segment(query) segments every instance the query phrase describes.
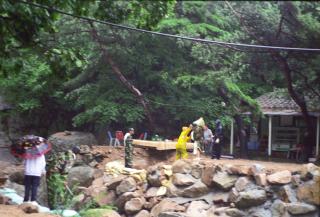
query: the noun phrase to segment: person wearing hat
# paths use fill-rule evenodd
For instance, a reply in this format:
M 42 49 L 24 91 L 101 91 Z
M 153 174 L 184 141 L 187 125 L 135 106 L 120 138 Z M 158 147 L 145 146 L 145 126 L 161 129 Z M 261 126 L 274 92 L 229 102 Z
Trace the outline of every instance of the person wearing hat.
M 126 133 L 124 137 L 125 151 L 125 167 L 132 168 L 133 166 L 133 152 L 132 137 L 134 133 L 134 129 L 133 128 L 129 128 L 127 133 Z
M 186 145 L 186 144 L 190 139 L 190 135 L 189 135 L 192 129 L 192 125 L 188 126 L 190 127 L 183 126 L 185 127 L 182 127 L 182 131 L 178 139 L 178 141 L 176 145 L 176 160 L 181 159 L 186 159 L 188 156 Z
M 220 119 L 217 119 L 215 123 L 216 125 L 215 129 L 215 133 L 213 141 L 214 145 L 213 146 L 211 158 L 214 159 L 216 157 L 219 161 L 221 154 L 221 147 L 223 140 L 223 136 L 222 125 Z

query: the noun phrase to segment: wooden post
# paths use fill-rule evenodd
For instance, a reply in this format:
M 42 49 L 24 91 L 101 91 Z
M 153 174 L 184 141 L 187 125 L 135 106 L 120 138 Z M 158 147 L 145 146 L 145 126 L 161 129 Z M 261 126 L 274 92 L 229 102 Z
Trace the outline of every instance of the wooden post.
M 320 155 L 319 154 L 319 141 L 320 143 L 319 139 L 320 140 L 319 136 L 320 137 L 319 133 L 320 134 L 319 130 L 320 132 L 320 116 L 318 116 L 317 119 L 317 123 L 316 138 L 316 156 Z
M 268 142 L 268 156 L 271 156 L 272 142 L 272 117 L 273 116 L 269 115 L 269 127 Z
M 230 143 L 230 155 L 233 155 L 234 141 L 234 123 L 232 119 L 231 121 L 231 128 Z

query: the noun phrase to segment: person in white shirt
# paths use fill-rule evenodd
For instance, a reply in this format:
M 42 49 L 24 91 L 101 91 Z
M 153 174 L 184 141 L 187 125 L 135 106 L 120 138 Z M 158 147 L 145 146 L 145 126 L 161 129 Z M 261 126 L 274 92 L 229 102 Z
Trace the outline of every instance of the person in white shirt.
M 46 164 L 45 157 L 46 156 L 42 155 L 38 157 L 33 159 L 26 159 L 24 163 L 25 169 L 25 178 L 24 176 L 25 191 L 24 202 L 28 202 L 30 198 L 31 203 L 32 202 L 36 202 L 37 196 L 37 191 L 40 184 L 41 175 L 46 173 L 45 168 Z M 31 193 L 31 199 L 30 196 L 30 191 Z
M 206 155 L 211 155 L 212 144 L 213 140 L 213 134 L 211 130 L 211 128 L 210 130 L 206 124 L 204 127 L 204 147 Z
M 126 141 L 128 137 L 133 135 L 134 133 L 134 129 L 133 128 L 129 128 L 127 133 L 125 134 L 124 139 L 124 144 L 126 144 Z

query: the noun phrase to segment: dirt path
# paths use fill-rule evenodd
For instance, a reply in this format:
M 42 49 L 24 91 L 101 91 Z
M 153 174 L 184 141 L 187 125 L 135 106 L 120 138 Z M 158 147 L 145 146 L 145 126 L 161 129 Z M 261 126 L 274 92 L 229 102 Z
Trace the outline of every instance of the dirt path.
M 37 213 L 27 214 L 25 213 L 15 205 L 0 205 L 0 216 L 3 217 L 60 217 L 57 215 L 55 215 L 43 213 Z
M 302 168 L 302 164 L 292 163 L 283 163 L 279 162 L 263 161 L 252 160 L 238 159 L 222 159 L 218 160 L 214 159 L 213 160 L 209 158 L 205 158 L 205 161 L 209 161 L 211 162 L 224 164 L 241 165 L 248 165 L 259 164 L 264 166 L 267 170 L 272 172 L 284 170 L 288 170 L 292 172 L 296 172 L 301 170 Z
M 264 166 L 267 170 L 271 172 L 285 170 L 289 170 L 292 172 L 300 171 L 303 164 L 280 162 L 266 161 L 239 159 L 227 159 L 223 158 L 219 160 L 213 159 L 213 160 L 209 157 L 203 155 L 200 162 L 206 162 L 218 164 L 246 165 L 260 164 Z M 172 164 L 175 160 L 175 151 L 161 151 L 151 150 L 140 148 L 134 148 L 134 157 L 133 159 L 134 167 L 140 169 L 162 162 L 168 164 Z M 124 161 L 124 147 L 115 148 L 108 146 L 96 146 L 92 149 L 103 153 L 107 156 L 104 160 L 100 165 L 100 168 L 103 168 L 106 163 L 111 161 L 118 160 Z M 189 153 L 189 159 L 195 160 L 195 156 Z

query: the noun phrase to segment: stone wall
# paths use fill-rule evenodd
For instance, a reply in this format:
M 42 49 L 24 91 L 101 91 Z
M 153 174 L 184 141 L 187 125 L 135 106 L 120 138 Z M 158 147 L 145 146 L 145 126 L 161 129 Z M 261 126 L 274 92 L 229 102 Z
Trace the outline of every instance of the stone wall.
M 118 215 L 113 212 L 112 216 L 145 217 L 205 217 L 224 216 L 239 217 L 243 216 L 254 217 L 282 217 L 287 216 L 314 217 L 318 216 L 320 201 L 320 168 L 312 164 L 305 164 L 302 171 L 293 173 L 287 170 L 270 174 L 262 165 L 256 164 L 249 166 L 216 164 L 212 162 L 196 162 L 179 160 L 172 165 L 159 164 L 148 168 L 147 172 L 128 170 L 130 175 L 110 173 L 110 171 L 116 171 L 109 168 L 108 172 L 93 181 L 92 185 L 85 190 L 78 202 L 78 206 L 92 198 L 101 206 L 108 204 L 114 204 L 118 209 Z

